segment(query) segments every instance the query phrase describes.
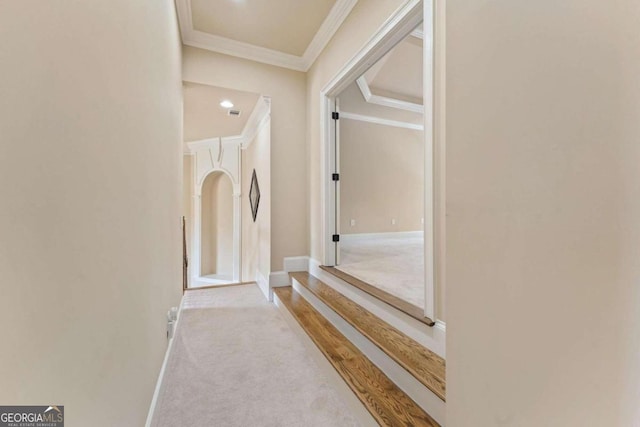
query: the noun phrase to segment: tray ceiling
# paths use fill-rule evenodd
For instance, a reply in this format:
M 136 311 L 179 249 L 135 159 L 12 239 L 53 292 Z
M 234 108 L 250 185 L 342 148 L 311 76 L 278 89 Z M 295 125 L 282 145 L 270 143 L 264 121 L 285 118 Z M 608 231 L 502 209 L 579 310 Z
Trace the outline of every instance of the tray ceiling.
M 307 71 L 353 8 L 358 0 L 315 0 L 311 1 L 289 0 L 176 0 L 182 38 L 184 44 L 230 55 L 301 71 Z

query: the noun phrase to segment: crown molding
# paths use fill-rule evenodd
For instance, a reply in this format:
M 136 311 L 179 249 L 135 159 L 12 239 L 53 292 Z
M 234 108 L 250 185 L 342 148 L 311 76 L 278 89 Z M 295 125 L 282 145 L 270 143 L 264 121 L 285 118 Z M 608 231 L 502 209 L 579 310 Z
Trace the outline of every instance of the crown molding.
M 380 118 L 380 117 L 371 116 L 348 112 L 340 111 L 340 119 L 348 119 L 365 122 L 383 125 L 408 129 L 424 131 L 424 125 L 420 124 L 394 120 Z
M 421 104 L 414 103 L 394 98 L 386 97 L 373 94 L 364 76 L 360 76 L 356 81 L 357 85 L 361 92 L 366 102 L 392 108 L 400 109 L 417 113 L 424 113 L 424 106 Z
M 204 49 L 224 54 L 267 64 L 286 68 L 298 71 L 306 71 L 307 69 L 303 58 L 301 57 L 269 49 L 211 34 L 191 29 L 183 37 L 183 43 L 190 46 Z
M 417 28 L 411 32 L 410 35 L 413 37 L 418 38 L 423 40 L 424 38 L 424 30 Z
M 258 133 L 270 118 L 271 106 L 271 98 L 266 96 L 261 96 L 253 110 L 242 132 L 243 141 L 240 148 L 244 149 L 248 148 L 257 135 Z
M 337 0 L 302 56 L 294 55 L 211 34 L 194 29 L 192 17 L 191 0 L 176 0 L 176 7 L 179 23 L 182 42 L 186 45 L 241 58 L 299 71 L 306 72 L 312 65 L 359 0 Z
M 302 57 L 305 65 L 305 72 L 311 67 L 317 58 L 347 17 L 355 6 L 358 0 L 337 0 L 310 43 L 307 48 Z

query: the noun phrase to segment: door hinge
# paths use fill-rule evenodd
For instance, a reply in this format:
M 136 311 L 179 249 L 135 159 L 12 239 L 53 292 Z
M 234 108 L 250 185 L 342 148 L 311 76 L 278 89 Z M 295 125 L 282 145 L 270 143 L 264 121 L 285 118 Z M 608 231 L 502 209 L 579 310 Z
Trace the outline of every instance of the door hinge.
M 333 173 L 332 176 L 332 181 L 339 181 L 340 179 L 340 174 L 338 173 Z
M 340 236 L 338 234 L 334 234 L 332 237 L 332 241 L 335 242 L 339 242 L 340 240 Z
M 335 120 L 339 120 L 339 113 L 337 112 L 332 112 L 332 119 Z

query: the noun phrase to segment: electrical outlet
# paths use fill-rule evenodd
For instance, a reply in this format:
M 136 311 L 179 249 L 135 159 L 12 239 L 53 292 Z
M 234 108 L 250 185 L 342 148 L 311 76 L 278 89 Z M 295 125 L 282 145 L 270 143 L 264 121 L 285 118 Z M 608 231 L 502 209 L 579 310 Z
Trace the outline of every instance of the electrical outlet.
M 351 219 L 350 222 L 350 226 L 352 227 L 356 225 L 356 221 L 355 219 Z
M 424 218 L 421 218 L 421 224 L 425 225 L 424 224 L 425 222 Z
M 391 223 L 392 225 L 396 225 L 396 219 L 394 218 L 395 219 L 391 219 Z

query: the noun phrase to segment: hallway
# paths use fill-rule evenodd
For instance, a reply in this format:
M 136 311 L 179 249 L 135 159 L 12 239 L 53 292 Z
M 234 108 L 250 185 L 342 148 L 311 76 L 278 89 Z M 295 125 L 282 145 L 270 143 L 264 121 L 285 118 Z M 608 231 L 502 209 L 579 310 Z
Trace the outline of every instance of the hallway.
M 255 284 L 250 284 L 189 291 L 185 294 L 180 318 L 167 362 L 163 381 L 159 393 L 152 426 L 190 426 L 213 425 L 236 426 L 362 426 L 339 388 L 327 376 L 325 370 L 314 361 L 314 356 L 286 321 L 276 307 L 268 302 Z

